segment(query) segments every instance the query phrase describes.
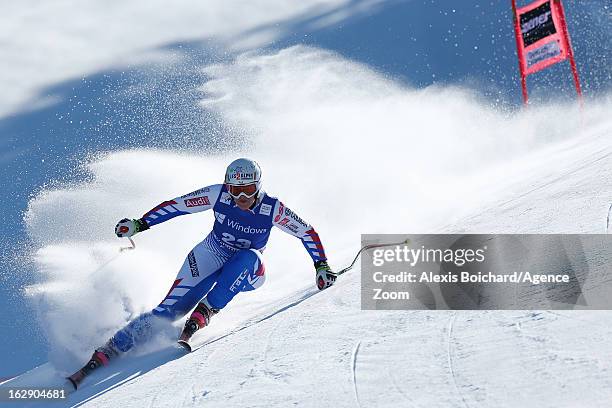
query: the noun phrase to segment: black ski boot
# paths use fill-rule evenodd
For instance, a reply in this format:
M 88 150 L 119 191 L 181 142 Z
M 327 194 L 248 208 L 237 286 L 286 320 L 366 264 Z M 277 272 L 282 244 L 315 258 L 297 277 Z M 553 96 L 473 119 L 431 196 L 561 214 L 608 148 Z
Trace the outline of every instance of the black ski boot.
M 220 310 L 211 307 L 205 299 L 199 303 L 196 308 L 187 321 L 179 338 L 178 343 L 182 346 L 189 352 L 191 352 L 191 347 L 188 342 L 195 332 L 209 324 L 211 317 Z
M 118 353 L 112 343 L 111 339 L 102 347 L 95 350 L 87 364 L 79 370 L 67 378 L 69 380 L 76 390 L 85 377 L 98 368 L 107 365 L 110 359 L 116 357 Z

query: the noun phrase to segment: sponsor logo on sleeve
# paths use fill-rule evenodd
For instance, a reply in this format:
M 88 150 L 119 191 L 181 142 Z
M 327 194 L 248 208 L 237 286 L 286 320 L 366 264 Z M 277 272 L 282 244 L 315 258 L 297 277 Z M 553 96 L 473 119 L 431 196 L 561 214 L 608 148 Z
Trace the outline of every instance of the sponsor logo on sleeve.
M 279 223 L 278 221 L 278 225 L 283 227 L 285 229 L 290 231 L 294 233 L 297 233 L 300 227 L 289 219 L 290 218 L 284 217 Z
M 288 230 L 294 233 L 298 233 L 300 227 L 289 219 L 289 218 L 285 217 L 284 218 L 277 223 L 277 224 L 283 228 L 283 229 Z
M 283 203 L 281 202 L 278 203 L 280 204 L 279 207 L 278 212 L 274 219 L 274 222 L 279 222 L 284 213 L 284 208 L 285 208 Z
M 206 193 L 207 193 L 211 190 L 207 187 L 200 189 L 180 197 L 184 199 L 185 198 L 193 197 Z
M 188 207 L 196 207 L 201 206 L 210 205 L 210 202 L 208 196 L 203 196 L 197 198 L 184 200 L 185 205 Z
M 259 213 L 260 214 L 269 216 L 270 215 L 272 210 L 272 206 L 268 204 L 261 204 L 261 207 Z
M 298 233 L 299 228 L 300 227 L 292 222 L 284 226 L 290 231 L 296 234 Z
M 289 216 L 290 218 L 305 227 L 306 227 L 309 225 L 298 216 L 288 208 L 285 208 L 285 215 Z

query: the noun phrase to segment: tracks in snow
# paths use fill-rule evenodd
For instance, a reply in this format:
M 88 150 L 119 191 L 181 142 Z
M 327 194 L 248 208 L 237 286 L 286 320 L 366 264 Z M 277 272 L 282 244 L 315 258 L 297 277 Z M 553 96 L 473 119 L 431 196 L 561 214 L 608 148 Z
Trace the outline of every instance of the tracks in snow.
M 447 362 L 449 371 L 454 388 L 456 392 L 461 398 L 464 407 L 469 408 L 469 405 L 466 400 L 463 394 L 458 387 L 456 375 L 453 363 L 453 359 L 452 352 L 453 341 L 452 334 L 454 325 L 456 318 L 456 312 L 453 312 L 449 320 L 447 330 Z
M 361 403 L 360 403 L 356 380 L 356 363 L 357 355 L 359 351 L 361 344 L 361 339 L 355 346 L 353 349 L 351 360 L 352 377 L 353 389 L 355 398 L 358 406 L 361 407 Z

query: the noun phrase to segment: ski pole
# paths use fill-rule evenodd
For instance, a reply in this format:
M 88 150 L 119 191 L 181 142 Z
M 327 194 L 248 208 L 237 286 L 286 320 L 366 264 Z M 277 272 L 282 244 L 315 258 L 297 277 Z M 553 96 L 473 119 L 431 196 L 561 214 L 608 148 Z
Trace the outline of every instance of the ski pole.
M 96 273 L 105 267 L 119 257 L 124 251 L 129 250 L 134 250 L 136 247 L 134 241 L 130 238 L 128 237 L 129 240 L 131 244 L 131 246 L 125 247 L 120 247 L 119 249 L 119 253 L 118 253 L 113 256 L 109 258 L 99 266 L 92 272 L 90 273 L 94 274 Z
M 120 246 L 119 251 L 122 252 L 126 250 L 133 250 L 137 247 L 136 246 L 134 242 L 131 237 L 128 237 L 129 242 L 130 240 L 131 246 L 125 247 L 121 247 Z
M 353 260 L 350 265 L 339 271 L 334 274 L 338 275 L 338 276 L 343 274 L 353 268 L 357 260 L 363 251 L 370 249 L 383 247 L 401 245 L 405 245 L 410 243 L 410 239 L 405 239 L 404 241 L 392 243 L 376 244 L 372 244 L 363 246 L 358 252 Z
M 606 233 L 609 233 L 610 222 L 610 218 L 612 214 L 612 204 L 611 204 L 608 211 L 606 223 Z

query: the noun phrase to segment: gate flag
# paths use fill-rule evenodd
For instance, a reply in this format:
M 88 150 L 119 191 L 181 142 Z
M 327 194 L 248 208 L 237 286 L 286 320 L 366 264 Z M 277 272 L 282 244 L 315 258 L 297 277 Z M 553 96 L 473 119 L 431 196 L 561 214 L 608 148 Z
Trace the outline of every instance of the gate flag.
M 581 95 L 580 85 L 562 4 L 560 0 L 537 0 L 530 4 L 520 8 L 516 7 L 516 0 L 512 0 L 514 15 L 514 24 L 524 100 L 527 104 L 526 77 L 559 62 L 569 59 L 578 95 Z

